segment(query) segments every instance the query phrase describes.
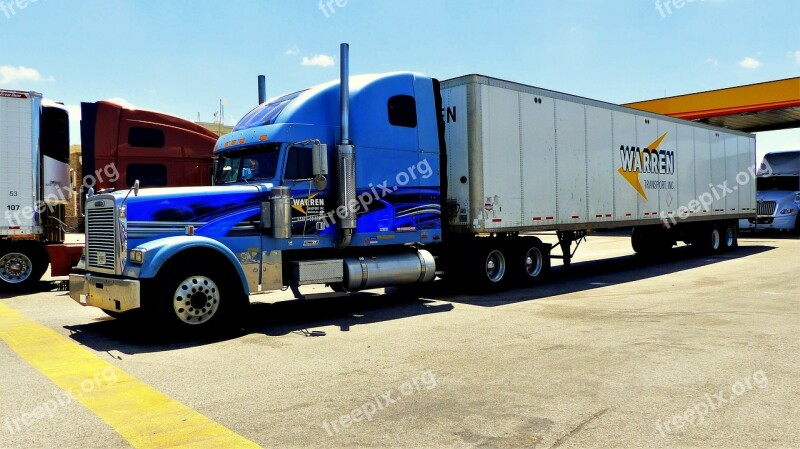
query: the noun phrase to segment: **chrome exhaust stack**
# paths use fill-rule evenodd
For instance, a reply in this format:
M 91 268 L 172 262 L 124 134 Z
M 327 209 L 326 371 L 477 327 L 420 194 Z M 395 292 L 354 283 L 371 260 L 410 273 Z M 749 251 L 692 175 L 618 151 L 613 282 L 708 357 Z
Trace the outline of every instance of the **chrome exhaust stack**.
M 336 249 L 342 249 L 349 246 L 357 222 L 356 209 L 357 204 L 356 193 L 355 164 L 355 149 L 350 140 L 349 117 L 349 46 L 346 42 L 340 45 L 340 141 L 337 148 L 338 205 L 345 211 L 339 217 L 339 225 L 342 232 L 341 239 L 336 242 Z

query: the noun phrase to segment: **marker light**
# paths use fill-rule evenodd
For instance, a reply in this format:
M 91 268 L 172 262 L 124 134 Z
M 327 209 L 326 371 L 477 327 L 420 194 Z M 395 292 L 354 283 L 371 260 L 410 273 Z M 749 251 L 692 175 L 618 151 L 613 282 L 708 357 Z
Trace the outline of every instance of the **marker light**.
M 140 264 L 144 262 L 143 261 L 145 250 L 139 249 L 134 249 L 130 251 L 129 255 L 129 259 L 131 262 Z

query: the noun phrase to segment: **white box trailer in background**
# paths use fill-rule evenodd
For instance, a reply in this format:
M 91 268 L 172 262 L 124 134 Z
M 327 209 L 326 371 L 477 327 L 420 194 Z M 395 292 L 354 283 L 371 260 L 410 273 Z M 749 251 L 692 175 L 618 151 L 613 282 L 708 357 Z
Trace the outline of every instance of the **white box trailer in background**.
M 80 256 L 80 245 L 64 245 L 64 205 L 69 202 L 71 191 L 69 171 L 69 146 L 68 113 L 59 105 L 43 105 L 42 94 L 35 92 L 0 90 L 0 292 L 16 287 L 26 287 L 38 281 L 52 261 L 54 275 L 65 275 Z
M 568 264 L 570 244 L 591 229 L 633 227 L 632 244 L 638 253 L 653 253 L 670 247 L 680 240 L 705 246 L 714 251 L 736 246 L 737 219 L 755 216 L 755 136 L 570 95 L 479 75 L 469 75 L 441 82 L 448 166 L 448 192 L 451 227 L 455 233 L 494 234 L 557 230 Z
M 41 234 L 41 229 L 33 215 L 20 213 L 25 206 L 33 206 L 39 195 L 40 181 L 38 167 L 37 151 L 39 138 L 39 121 L 37 117 L 40 113 L 42 99 L 41 94 L 30 92 L 0 91 L 0 235 L 18 235 Z

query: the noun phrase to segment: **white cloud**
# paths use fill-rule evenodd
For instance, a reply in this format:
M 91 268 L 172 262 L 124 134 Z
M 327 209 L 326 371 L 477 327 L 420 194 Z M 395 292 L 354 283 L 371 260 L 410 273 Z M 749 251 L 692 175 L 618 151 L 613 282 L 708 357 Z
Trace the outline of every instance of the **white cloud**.
M 739 62 L 739 64 L 742 68 L 749 69 L 755 69 L 760 67 L 761 66 L 761 62 L 754 58 L 750 57 L 746 57 L 746 58 Z
M 54 81 L 53 77 L 43 77 L 38 70 L 22 66 L 15 67 L 8 65 L 0 65 L 0 84 L 10 84 L 22 81 L 35 82 Z
M 125 108 L 130 109 L 136 109 L 136 108 L 133 104 L 122 98 L 118 97 L 112 97 L 114 98 L 109 98 L 104 101 L 106 101 L 117 104 Z
M 719 60 L 715 58 L 709 58 L 704 61 L 708 64 L 709 64 L 714 67 L 718 67 L 719 65 Z
M 307 66 L 311 66 L 328 67 L 334 65 L 334 58 L 330 56 L 318 54 L 311 57 L 304 56 L 302 60 L 302 65 Z
M 285 55 L 292 56 L 297 55 L 301 52 L 300 51 L 299 47 L 295 44 L 293 44 L 286 50 Z
M 794 52 L 794 57 L 797 64 L 800 64 L 800 50 Z

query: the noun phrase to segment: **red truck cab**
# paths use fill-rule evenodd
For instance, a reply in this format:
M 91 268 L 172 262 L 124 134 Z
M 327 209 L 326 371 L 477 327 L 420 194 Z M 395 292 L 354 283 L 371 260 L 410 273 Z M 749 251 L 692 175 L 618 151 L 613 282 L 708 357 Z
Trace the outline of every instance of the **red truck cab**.
M 218 136 L 210 130 L 184 119 L 153 111 L 130 109 L 108 101 L 100 101 L 93 103 L 81 103 L 82 112 L 81 131 L 84 186 L 92 187 L 97 191 L 110 188 L 117 190 L 130 188 L 137 178 L 142 187 L 166 187 L 211 185 L 213 165 L 213 149 Z

